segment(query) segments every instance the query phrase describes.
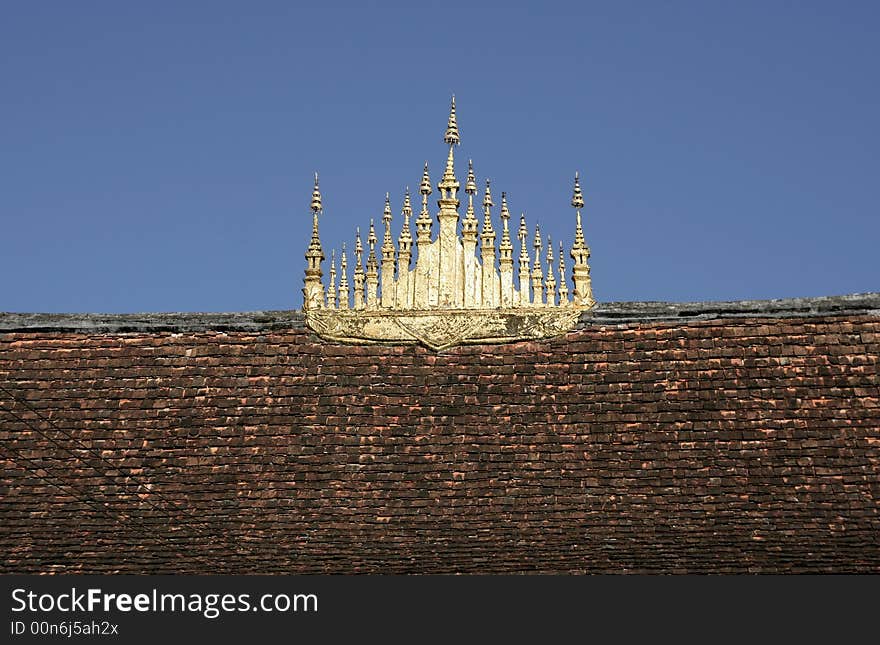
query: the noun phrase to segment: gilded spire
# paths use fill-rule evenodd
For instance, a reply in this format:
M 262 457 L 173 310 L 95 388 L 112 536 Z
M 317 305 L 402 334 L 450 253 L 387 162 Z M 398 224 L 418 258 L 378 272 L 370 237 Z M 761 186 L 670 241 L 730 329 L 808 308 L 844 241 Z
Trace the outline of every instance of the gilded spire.
M 584 200 L 581 188 L 579 182 L 579 173 L 576 172 L 575 177 L 573 195 L 571 204 L 576 210 L 576 228 L 574 249 L 580 249 L 585 247 L 585 242 L 581 219 L 580 209 L 584 207 Z
M 383 213 L 384 233 L 383 243 L 381 249 L 382 254 L 381 271 L 381 282 L 383 286 L 381 293 L 381 302 L 382 306 L 391 308 L 394 304 L 395 249 L 391 232 L 391 222 L 392 216 L 390 202 L 390 195 L 386 193 L 385 205 Z
M 509 259 L 512 261 L 512 251 L 513 247 L 511 241 L 509 229 L 510 212 L 509 211 L 506 198 L 506 192 L 502 192 L 501 211 L 500 216 L 502 223 L 502 237 L 499 246 L 500 256 L 502 260 Z
M 450 113 L 446 132 L 444 138 L 444 142 L 450 145 L 456 145 L 460 144 L 460 140 L 456 117 L 455 106 L 455 98 L 453 94 L 451 101 Z
M 491 212 L 490 210 L 494 203 L 492 199 L 490 187 L 490 182 L 487 178 L 486 183 L 486 187 L 483 200 L 483 209 L 484 213 L 483 228 L 481 234 L 481 238 L 484 238 L 484 245 L 490 237 L 493 242 L 495 236 L 491 221 Z
M 315 172 L 315 183 L 312 196 L 311 207 L 313 218 L 313 226 L 311 238 L 305 255 L 307 263 L 305 273 L 303 295 L 305 309 L 315 309 L 320 308 L 324 305 L 325 299 L 323 285 L 321 279 L 323 274 L 320 266 L 325 258 L 322 249 L 319 234 L 319 215 L 322 211 L 322 201 L 318 181 L 318 174 Z
M 465 191 L 468 195 L 472 195 L 476 194 L 477 188 L 476 181 L 473 169 L 473 164 L 472 160 L 469 160 L 468 165 L 468 173 L 466 183 Z
M 377 242 L 374 223 L 371 217 L 368 237 L 369 253 L 367 262 L 366 281 L 366 307 L 371 310 L 377 306 L 378 286 L 378 262 L 375 250 L 375 246 Z M 394 286 L 388 285 L 388 290 L 390 293 Z
M 542 248 L 542 242 L 539 225 L 536 224 L 535 231 L 535 238 L 533 244 L 535 251 L 535 267 L 539 272 L 541 269 L 540 252 Z
M 331 262 L 329 274 L 329 285 L 326 292 L 327 306 L 331 309 L 336 309 L 336 257 L 335 248 L 331 252 Z
M 571 204 L 574 208 L 579 209 L 584 207 L 584 201 L 582 191 L 579 182 L 579 172 L 576 171 L 574 183 L 573 197 L 572 198 Z
M 319 215 L 323 212 L 322 205 L 322 199 L 319 187 L 318 178 L 318 174 L 316 171 L 315 176 L 315 182 L 312 196 L 311 207 L 313 215 L 313 226 L 312 235 L 309 246 L 307 256 L 311 255 L 315 257 L 320 257 L 321 262 L 324 260 L 319 235 L 319 227 L 318 223 Z
M 362 258 L 363 248 L 359 226 L 356 229 L 355 251 L 356 257 L 356 271 L 358 267 L 362 267 Z
M 535 238 L 533 244 L 535 251 L 535 260 L 532 269 L 533 304 L 537 306 L 544 306 L 543 297 L 545 289 L 543 282 L 543 275 L 540 255 L 542 247 L 542 243 L 539 226 L 535 226 Z
M 518 304 L 522 306 L 527 306 L 531 303 L 529 278 L 530 272 L 530 262 L 527 244 L 527 227 L 524 213 L 521 213 L 520 223 L 518 233 L 518 238 L 520 242 L 519 261 L 519 300 Z
M 412 260 L 412 249 L 413 239 L 410 229 L 410 219 L 413 214 L 409 187 L 406 186 L 401 214 L 403 218 L 403 223 L 398 242 L 397 281 L 392 280 L 392 286 L 394 290 L 394 305 L 398 308 L 410 308 L 412 304 L 412 282 L 410 272 Z M 382 290 L 383 298 L 383 306 L 387 287 L 383 274 Z
M 367 263 L 368 272 L 371 268 L 376 269 L 378 264 L 377 258 L 375 252 L 375 246 L 378 241 L 375 232 L 374 220 L 371 217 L 368 237 L 369 253 Z
M 430 178 L 429 176 L 428 163 L 426 160 L 424 167 L 423 175 L 420 186 L 420 192 L 426 199 L 432 192 L 432 187 Z
M 502 191 L 501 214 L 501 219 L 505 221 L 510 219 L 510 214 L 506 198 L 506 191 Z
M 494 205 L 489 188 L 489 184 L 487 180 L 487 184 L 483 202 L 484 212 L 483 226 L 481 234 L 482 239 L 490 237 L 494 241 L 495 235 L 491 220 L 491 215 L 490 208 Z
M 571 249 L 570 254 L 574 261 L 572 276 L 574 284 L 574 304 L 581 306 L 592 306 L 595 302 L 592 292 L 589 263 L 590 250 L 585 241 L 580 210 L 585 205 L 579 182 L 579 174 L 575 173 L 574 191 L 571 204 L 576 210 L 576 221 L 575 240 Z
M 559 284 L 558 292 L 559 294 L 559 302 L 560 306 L 568 305 L 568 287 L 565 272 L 565 264 L 563 243 L 559 242 L 559 262 L 558 266 Z
M 468 196 L 468 205 L 466 211 L 466 216 L 462 223 L 462 232 L 465 239 L 476 240 L 476 233 L 478 225 L 478 221 L 475 217 L 473 199 L 477 189 L 476 181 L 473 169 L 473 163 L 469 159 L 469 166 L 465 190 Z
M 359 226 L 356 230 L 355 248 L 356 262 L 354 272 L 354 296 L 353 305 L 355 309 L 362 309 L 364 306 L 364 272 L 362 258 L 363 252 L 363 248 Z
M 438 186 L 441 191 L 441 195 L 442 199 L 451 201 L 455 199 L 455 194 L 460 186 L 455 176 L 454 165 L 454 146 L 460 144 L 460 139 L 456 120 L 454 96 L 453 96 L 450 110 L 450 114 L 447 129 L 444 138 L 444 142 L 448 144 L 449 148 L 445 171 Z
M 322 200 L 319 185 L 318 173 L 315 171 L 315 178 L 314 187 L 312 195 L 311 210 L 315 213 L 322 213 Z
M 338 305 L 340 309 L 349 309 L 349 290 L 347 274 L 346 244 L 343 241 L 341 250 L 340 269 L 341 273 L 340 277 L 338 297 L 339 302 Z
M 423 174 L 419 190 L 422 197 L 422 204 L 420 214 L 416 220 L 417 232 L 417 244 L 422 245 L 430 243 L 432 221 L 429 214 L 428 205 L 428 196 L 433 192 L 429 175 L 428 164 L 426 160 L 424 167 Z
M 392 213 L 390 203 L 390 194 L 386 192 L 385 203 L 382 219 L 385 227 L 385 231 L 382 250 L 384 255 L 387 251 L 389 247 L 393 254 L 393 242 L 391 232 L 391 227 Z
M 520 223 L 518 231 L 518 238 L 521 244 L 521 261 L 524 254 L 527 262 L 528 260 L 528 252 L 526 243 L 527 235 L 527 229 L 525 217 L 524 213 L 521 213 Z
M 484 306 L 493 307 L 498 305 L 499 291 L 499 279 L 495 269 L 496 261 L 495 233 L 492 226 L 491 217 L 491 208 L 494 204 L 491 196 L 490 185 L 487 179 L 486 190 L 483 201 L 484 218 L 482 231 L 480 236 L 481 240 L 480 251 L 482 263 L 482 301 Z
M 412 244 L 413 239 L 411 234 L 410 225 L 410 220 L 412 213 L 411 201 L 409 188 L 407 186 L 405 193 L 404 201 L 401 213 L 403 218 L 403 224 L 398 241 L 400 251 L 408 251 Z
M 550 237 L 548 234 L 547 241 L 547 251 L 546 255 L 547 269 L 547 276 L 545 286 L 545 296 L 547 306 L 555 306 L 556 288 L 556 282 L 554 272 L 554 266 L 553 245 Z

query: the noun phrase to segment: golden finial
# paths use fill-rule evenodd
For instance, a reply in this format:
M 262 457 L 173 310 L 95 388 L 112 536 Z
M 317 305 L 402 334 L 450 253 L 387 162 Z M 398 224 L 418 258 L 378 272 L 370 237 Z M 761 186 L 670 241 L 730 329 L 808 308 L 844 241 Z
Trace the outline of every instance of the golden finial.
M 420 191 L 422 198 L 422 204 L 420 214 L 416 220 L 417 234 L 417 243 L 421 246 L 430 243 L 432 221 L 428 209 L 428 197 L 432 192 L 431 181 L 429 176 L 428 165 L 426 160 L 420 187 Z
M 311 204 L 311 209 L 315 214 L 322 213 L 322 199 L 319 187 L 318 173 L 315 171 L 315 180 Z
M 488 250 L 488 246 L 494 244 L 495 235 L 491 222 L 491 213 L 490 209 L 494 206 L 490 188 L 490 181 L 487 177 L 483 201 L 484 222 L 481 237 L 484 250 Z M 493 246 L 492 260 L 494 264 L 494 248 Z
M 477 190 L 476 179 L 474 173 L 472 160 L 469 160 L 469 164 L 465 190 L 468 196 L 468 205 L 466 211 L 466 215 L 462 223 L 462 231 L 468 240 L 476 240 L 476 232 L 478 225 L 475 215 L 473 200 Z
M 585 240 L 582 225 L 580 209 L 584 207 L 584 201 L 579 182 L 579 174 L 577 171 L 575 175 L 574 190 L 571 204 L 576 210 L 576 225 L 574 249 L 579 250 L 585 248 Z
M 373 219 L 371 217 L 368 237 L 369 253 L 367 262 L 366 281 L 366 308 L 371 309 L 377 307 L 378 279 L 378 262 L 375 251 L 375 247 L 377 240 Z M 389 292 L 392 286 L 388 286 Z
M 507 203 L 505 190 L 502 194 L 501 208 L 500 217 L 502 221 L 503 229 L 501 246 L 511 246 L 508 223 L 510 218 L 510 214 Z
M 412 213 L 411 201 L 410 194 L 410 190 L 408 186 L 406 186 L 404 200 L 402 210 L 402 215 L 406 218 L 411 217 Z
M 535 231 L 535 240 L 534 238 L 533 246 L 536 252 L 535 259 L 536 257 L 535 264 L 540 266 L 540 259 L 539 255 L 542 248 L 542 242 L 539 225 L 536 224 Z
M 481 237 L 486 239 L 490 238 L 494 241 L 494 231 L 491 220 L 490 208 L 494 206 L 489 189 L 488 180 L 483 202 L 484 212 L 483 228 L 481 233 Z
M 571 204 L 574 208 L 579 209 L 584 207 L 584 201 L 583 196 L 579 182 L 579 174 L 577 171 L 575 175 L 574 185 L 574 189 Z
M 454 95 L 452 97 L 447 129 L 444 138 L 444 142 L 450 145 L 458 145 L 460 141 L 459 133 L 457 124 L 455 108 L 455 99 Z
M 579 174 L 576 172 L 573 197 L 571 204 L 576 210 L 576 221 L 575 240 L 569 253 L 574 261 L 572 275 L 574 286 L 574 304 L 584 306 L 591 306 L 596 302 L 593 298 L 588 260 L 591 252 L 585 242 L 581 218 L 580 208 L 584 207 L 584 201 L 579 182 Z
M 559 261 L 558 265 L 559 281 L 559 286 L 558 290 L 560 307 L 568 304 L 568 287 L 565 272 L 564 249 L 562 241 L 559 245 Z
M 469 160 L 468 165 L 468 173 L 466 183 L 465 191 L 468 195 L 472 195 L 476 194 L 477 188 L 476 181 L 473 169 L 473 164 L 472 160 Z
M 486 186 L 483 200 L 484 214 L 490 207 L 494 206 L 491 194 L 490 185 L 490 181 L 487 177 L 486 182 Z
M 454 200 L 459 184 L 455 176 L 454 165 L 454 147 L 460 143 L 460 139 L 455 114 L 455 102 L 453 95 L 449 120 L 444 141 L 449 145 L 449 149 L 445 171 L 438 185 L 443 200 Z M 458 202 L 454 203 L 457 207 Z
M 502 224 L 502 232 L 501 241 L 498 247 L 499 253 L 499 264 L 500 304 L 504 307 L 514 306 L 518 302 L 519 295 L 514 288 L 513 281 L 513 246 L 511 242 L 509 227 L 510 214 L 507 206 L 506 193 L 502 192 L 500 217 Z
M 529 254 L 527 244 L 527 227 L 524 213 L 521 213 L 520 223 L 518 233 L 518 238 L 520 241 L 519 264 L 519 275 L 520 305 L 527 306 L 530 304 L 530 291 L 529 278 L 530 270 L 529 266 L 530 262 Z
M 403 217 L 403 224 L 398 242 L 401 250 L 408 249 L 412 242 L 412 237 L 410 229 L 410 220 L 412 213 L 411 201 L 409 188 L 406 187 L 403 205 L 401 213 Z
M 313 213 L 313 227 L 312 236 L 309 247 L 309 252 L 316 257 L 320 255 L 322 261 L 324 258 L 321 249 L 318 228 L 318 216 L 322 211 L 322 200 L 318 180 L 318 174 L 316 171 L 315 176 L 315 183 L 312 196 L 311 209 Z
M 349 309 L 349 290 L 347 274 L 346 244 L 343 241 L 341 250 L 340 269 L 341 274 L 340 277 L 338 296 L 338 305 L 340 309 Z
M 547 241 L 547 252 L 546 256 L 547 268 L 547 276 L 545 284 L 545 293 L 547 306 L 555 306 L 556 290 L 556 282 L 554 274 L 554 269 L 553 265 L 554 261 L 552 240 L 548 234 Z
M 388 221 L 389 223 L 392 218 L 392 213 L 390 203 L 390 193 L 386 191 L 385 201 L 385 205 L 383 211 L 383 221 Z
M 385 203 L 382 219 L 385 227 L 384 239 L 383 240 L 383 254 L 387 255 L 389 252 L 393 254 L 394 249 L 391 231 L 391 226 L 392 214 L 390 202 L 390 194 L 386 192 Z
M 532 269 L 532 280 L 533 304 L 537 306 L 544 306 L 543 298 L 545 287 L 543 284 L 543 275 L 540 255 L 542 247 L 542 243 L 539 226 L 535 226 L 535 239 L 533 244 L 535 251 L 535 260 Z
M 368 237 L 369 253 L 367 264 L 368 270 L 371 268 L 375 269 L 377 266 L 377 259 L 375 253 L 375 245 L 377 241 L 373 219 L 371 217 Z
M 316 172 L 311 207 L 313 215 L 313 228 L 311 238 L 305 255 L 307 263 L 304 281 L 304 309 L 317 309 L 323 307 L 325 299 L 323 285 L 321 280 L 322 276 L 321 265 L 325 258 L 322 249 L 319 234 L 319 215 L 322 211 L 322 204 L 318 181 L 318 176 Z
M 424 169 L 420 187 L 420 193 L 426 197 L 432 193 L 432 187 L 430 178 L 429 176 L 428 163 L 426 160 L 424 167 Z
M 363 248 L 360 231 L 359 227 L 356 227 L 355 254 L 356 252 L 356 267 L 362 265 L 362 258 Z
M 336 259 L 335 248 L 331 252 L 331 262 L 329 274 L 329 285 L 327 289 L 326 295 L 327 305 L 329 309 L 336 309 Z

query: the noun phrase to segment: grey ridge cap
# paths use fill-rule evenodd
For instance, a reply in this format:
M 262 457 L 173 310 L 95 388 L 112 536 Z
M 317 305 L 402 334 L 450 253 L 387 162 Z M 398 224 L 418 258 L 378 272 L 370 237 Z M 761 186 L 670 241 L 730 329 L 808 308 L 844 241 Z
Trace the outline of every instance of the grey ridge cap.
M 679 303 L 655 302 L 622 302 L 600 303 L 582 315 L 579 326 L 612 325 L 661 321 L 691 321 L 730 318 L 787 318 L 850 315 L 863 315 L 880 316 L 880 292 L 807 298 Z
M 839 296 L 746 301 L 677 303 L 657 302 L 621 302 L 601 303 L 581 316 L 579 327 L 623 325 L 656 322 L 682 322 L 734 318 L 784 318 L 867 315 L 880 317 L 880 292 Z M 283 310 L 231 313 L 169 313 L 91 314 L 0 313 L 0 332 L 59 332 L 91 334 L 153 332 L 179 333 L 236 331 L 255 332 L 305 328 L 304 316 L 301 311 Z

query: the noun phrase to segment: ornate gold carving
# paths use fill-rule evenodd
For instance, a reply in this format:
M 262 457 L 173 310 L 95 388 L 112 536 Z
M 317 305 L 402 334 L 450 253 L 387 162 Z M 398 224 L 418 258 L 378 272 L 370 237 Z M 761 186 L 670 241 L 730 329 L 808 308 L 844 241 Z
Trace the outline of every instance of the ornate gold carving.
M 382 311 L 345 311 L 311 310 L 306 313 L 308 326 L 325 339 L 352 344 L 420 344 L 437 351 L 463 344 L 500 343 L 557 336 L 573 328 L 582 312 L 576 308 L 558 309 L 554 310 L 529 308 L 516 310 L 478 310 L 466 309 L 435 311 Z
M 432 220 L 428 208 L 428 196 L 433 192 L 426 162 L 420 188 L 422 208 L 416 222 L 415 250 L 410 229 L 411 206 L 408 188 L 402 209 L 403 223 L 396 249 L 392 238 L 390 197 L 387 193 L 382 217 L 384 230 L 380 262 L 377 256 L 375 227 L 371 219 L 368 238 L 369 254 L 364 272 L 362 241 L 358 230 L 355 242 L 354 301 L 350 303 L 345 244 L 342 248 L 338 291 L 334 250 L 330 273 L 330 287 L 323 289 L 321 266 L 324 257 L 319 238 L 318 219 L 323 210 L 316 174 L 312 201 L 313 231 L 308 251 L 304 295 L 304 309 L 308 326 L 325 339 L 348 343 L 419 343 L 436 350 L 467 343 L 496 343 L 555 336 L 573 328 L 582 312 L 594 305 L 588 262 L 590 251 L 585 242 L 580 211 L 584 203 L 577 173 L 571 205 L 576 209 L 575 241 L 571 248 L 573 293 L 570 300 L 562 243 L 559 250 L 558 283 L 555 276 L 553 247 L 548 237 L 545 258 L 540 231 L 535 227 L 533 264 L 529 255 L 525 214 L 521 216 L 518 237 L 520 242 L 518 284 L 514 284 L 514 261 L 506 193 L 501 196 L 502 239 L 498 249 L 490 212 L 494 204 L 487 179 L 483 203 L 483 224 L 479 236 L 473 201 L 477 186 L 472 162 L 468 163 L 466 216 L 459 218 L 458 182 L 454 170 L 454 148 L 460 141 L 453 96 L 444 142 L 449 146 L 445 169 L 438 185 L 438 236 L 432 240 Z M 545 279 L 542 262 L 547 262 Z

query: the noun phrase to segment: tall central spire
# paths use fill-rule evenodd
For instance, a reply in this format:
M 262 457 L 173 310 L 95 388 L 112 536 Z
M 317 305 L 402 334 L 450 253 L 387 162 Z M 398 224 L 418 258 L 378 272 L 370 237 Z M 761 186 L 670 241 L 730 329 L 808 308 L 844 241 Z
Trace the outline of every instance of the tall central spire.
M 453 95 L 451 103 L 450 112 L 446 132 L 444 138 L 444 142 L 449 145 L 449 148 L 445 171 L 438 186 L 441 191 L 441 197 L 444 199 L 455 199 L 459 184 L 455 176 L 454 165 L 454 146 L 460 144 L 460 138 L 457 124 L 455 108 L 455 100 Z
M 459 273 L 458 269 L 461 246 L 456 233 L 459 219 L 458 208 L 460 203 L 457 196 L 460 185 L 455 175 L 454 162 L 454 147 L 460 143 L 455 111 L 455 104 L 453 95 L 444 142 L 449 145 L 449 151 L 445 171 L 438 185 L 440 196 L 438 201 L 439 211 L 437 215 L 439 226 L 439 240 L 437 276 L 437 304 L 442 307 L 453 307 L 462 305 L 463 290 L 458 289 Z M 433 303 L 434 298 L 428 298 Z

